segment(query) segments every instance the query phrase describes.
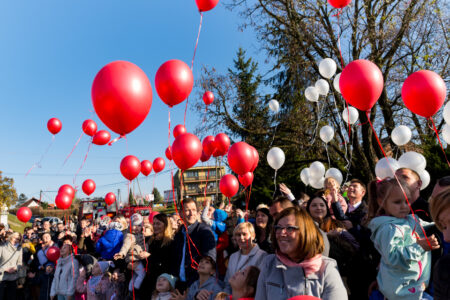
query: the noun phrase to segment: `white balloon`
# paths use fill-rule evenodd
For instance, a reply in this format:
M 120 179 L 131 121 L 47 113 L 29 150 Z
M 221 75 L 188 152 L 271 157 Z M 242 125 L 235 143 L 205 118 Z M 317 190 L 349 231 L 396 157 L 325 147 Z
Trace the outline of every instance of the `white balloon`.
M 330 79 L 335 73 L 337 68 L 336 64 L 334 60 L 330 58 L 324 58 L 319 64 L 319 73 L 325 78 Z
M 318 90 L 314 87 L 311 86 L 307 88 L 306 89 L 304 93 L 307 100 L 313 102 L 317 102 L 319 98 L 319 94 Z
M 350 124 L 355 124 L 359 117 L 359 113 L 357 109 L 351 106 L 349 106 L 348 109 L 346 108 L 343 110 L 342 115 L 343 120 L 347 123 L 349 123 L 348 119 L 350 119 Z M 348 118 L 349 117 L 351 118 Z
M 325 178 L 323 177 L 322 177 L 315 179 L 311 179 L 310 182 L 310 184 L 313 188 L 318 189 L 322 189 L 324 188 L 324 184 Z
M 326 143 L 330 142 L 333 139 L 334 135 L 334 130 L 331 126 L 327 125 L 324 125 L 320 130 L 319 134 L 322 141 Z
M 278 170 L 284 164 L 285 160 L 285 155 L 283 151 L 279 148 L 278 147 L 274 147 L 270 149 L 267 155 L 267 159 L 268 163 L 273 169 Z
M 376 176 L 382 179 L 389 177 L 393 178 L 396 170 L 400 168 L 398 161 L 393 158 L 390 157 L 389 156 L 387 160 L 385 157 L 378 161 L 375 168 L 375 172 Z
M 316 180 L 324 176 L 325 172 L 325 167 L 322 162 L 316 161 L 312 163 L 311 164 L 309 168 L 310 174 L 310 185 L 311 183 L 311 179 L 315 179 Z
M 419 176 L 422 182 L 422 185 L 420 189 L 421 190 L 425 189 L 429 184 L 430 182 L 430 175 L 427 170 L 423 170 L 423 171 L 419 173 Z
M 396 127 L 395 127 L 391 134 L 391 138 L 394 143 L 399 146 L 405 145 L 406 144 L 410 141 L 412 134 L 411 130 L 406 126 L 404 125 L 400 125 Z
M 327 81 L 323 79 L 319 79 L 315 84 L 315 88 L 317 89 L 319 94 L 325 96 L 328 94 L 329 90 L 329 85 Z
M 442 134 L 443 139 L 446 143 L 450 145 L 450 125 L 446 123 L 443 127 L 441 132 Z
M 310 177 L 310 172 L 309 168 L 305 168 L 301 170 L 300 176 L 301 180 L 306 186 L 309 185 Z
M 398 161 L 401 168 L 408 168 L 417 172 L 418 173 L 422 172 L 426 167 L 426 160 L 424 156 L 423 155 L 413 151 L 408 151 L 410 152 L 406 152 L 402 155 L 400 157 Z
M 336 91 L 337 90 L 340 94 L 340 89 L 339 82 L 341 74 L 342 73 L 340 73 L 336 75 L 333 81 L 333 85 Z
M 277 113 L 279 112 L 279 102 L 277 100 L 273 99 L 269 101 L 269 108 L 272 112 Z
M 343 176 L 340 170 L 336 168 L 331 168 L 327 170 L 325 174 L 325 178 L 329 178 L 329 177 L 333 178 L 341 185 L 343 180 Z
M 450 100 L 444 107 L 443 113 L 443 117 L 446 123 L 449 124 L 450 124 Z

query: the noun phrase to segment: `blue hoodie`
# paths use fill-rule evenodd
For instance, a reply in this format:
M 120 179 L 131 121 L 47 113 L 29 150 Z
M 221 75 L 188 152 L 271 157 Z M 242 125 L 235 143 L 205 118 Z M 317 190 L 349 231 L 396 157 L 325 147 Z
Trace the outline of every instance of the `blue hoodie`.
M 96 245 L 96 251 L 103 259 L 108 260 L 112 260 L 114 255 L 120 251 L 123 243 L 123 233 L 115 229 L 110 229 L 100 238 Z
M 216 209 L 214 212 L 214 220 L 212 220 L 212 223 L 211 228 L 213 232 L 216 242 L 217 240 L 219 235 L 221 235 L 226 229 L 226 224 L 223 222 L 227 219 L 228 215 L 224 210 L 220 209 Z
M 388 300 L 404 299 L 412 300 L 417 299 L 421 299 L 423 292 L 422 284 L 428 284 L 430 276 L 431 262 L 431 251 L 426 251 L 417 243 L 413 229 L 422 238 L 424 237 L 419 225 L 410 214 L 405 218 L 399 218 L 388 216 L 383 216 L 377 217 L 371 220 L 368 226 L 372 232 L 371 238 L 376 248 L 381 255 L 380 267 L 377 279 L 380 290 Z M 422 227 L 430 223 L 422 222 Z

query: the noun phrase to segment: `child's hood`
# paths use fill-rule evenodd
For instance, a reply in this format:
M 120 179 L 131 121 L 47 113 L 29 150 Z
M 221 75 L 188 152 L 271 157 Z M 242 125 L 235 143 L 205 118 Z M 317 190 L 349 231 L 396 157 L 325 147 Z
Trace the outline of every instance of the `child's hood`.
M 415 222 L 414 218 L 410 215 L 409 215 L 405 218 L 399 218 L 391 216 L 380 216 L 375 218 L 371 220 L 368 226 L 371 231 L 374 232 L 378 230 L 379 228 L 388 223 L 389 224 L 396 225 L 400 226 L 408 224 L 414 226 Z
M 214 220 L 218 222 L 222 222 L 226 220 L 228 216 L 226 212 L 224 210 L 220 209 L 216 209 L 214 212 Z

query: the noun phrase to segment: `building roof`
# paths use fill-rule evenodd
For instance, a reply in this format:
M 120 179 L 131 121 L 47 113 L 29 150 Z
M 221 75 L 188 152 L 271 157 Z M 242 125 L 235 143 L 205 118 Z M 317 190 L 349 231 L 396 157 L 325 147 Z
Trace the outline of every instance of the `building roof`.
M 36 205 L 39 205 L 39 200 L 33 197 L 33 198 L 30 199 L 23 203 L 20 207 L 29 207 L 31 203 L 32 204 L 34 202 L 36 202 Z

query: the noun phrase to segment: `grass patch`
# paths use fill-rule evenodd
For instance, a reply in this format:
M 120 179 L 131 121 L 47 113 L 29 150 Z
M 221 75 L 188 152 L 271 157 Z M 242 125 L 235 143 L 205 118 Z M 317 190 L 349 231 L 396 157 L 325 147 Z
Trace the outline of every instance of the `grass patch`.
M 16 216 L 12 214 L 8 214 L 8 224 L 10 228 L 14 231 L 18 232 L 22 234 L 23 233 L 23 229 L 27 226 L 31 226 L 32 224 L 28 222 L 26 223 L 24 223 L 18 220 Z

